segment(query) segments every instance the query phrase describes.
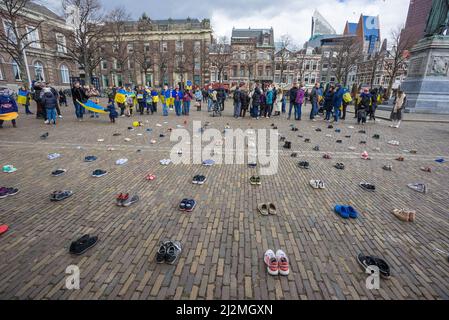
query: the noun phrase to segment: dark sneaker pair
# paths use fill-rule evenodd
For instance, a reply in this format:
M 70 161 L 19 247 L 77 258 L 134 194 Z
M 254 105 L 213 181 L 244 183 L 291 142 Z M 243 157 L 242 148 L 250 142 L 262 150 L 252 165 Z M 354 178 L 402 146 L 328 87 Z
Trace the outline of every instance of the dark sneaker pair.
M 380 135 L 379 134 L 375 134 L 371 137 L 374 139 L 380 139 Z
M 101 177 L 106 175 L 107 173 L 107 171 L 99 169 L 97 169 L 93 171 L 92 176 L 95 177 Z
M 287 149 L 291 149 L 291 142 L 289 141 L 285 141 L 285 143 L 283 147 L 283 148 Z
M 307 138 L 303 141 L 306 143 L 310 143 L 311 142 L 310 138 Z
M 196 201 L 192 199 L 184 199 L 180 202 L 179 206 L 179 210 L 181 211 L 192 212 L 193 210 L 196 206 Z
M 251 177 L 250 178 L 250 184 L 253 185 L 261 185 L 261 178 L 258 176 L 253 176 Z
M 63 169 L 58 169 L 54 171 L 51 173 L 53 176 L 59 176 L 64 174 L 67 170 Z
M 364 271 L 368 270 L 368 267 L 373 266 L 377 267 L 379 270 L 379 275 L 385 279 L 389 279 L 391 275 L 390 270 L 390 268 L 386 261 L 380 258 L 371 256 L 366 256 L 361 253 L 357 256 L 357 260 L 359 264 L 364 270 Z
M 320 149 L 318 145 L 314 147 L 313 150 L 315 151 L 319 151 Z
M 303 169 L 309 169 L 309 162 L 305 161 L 302 161 L 298 163 L 298 166 Z
M 255 162 L 250 162 L 249 164 L 248 162 L 248 167 L 252 168 L 256 168 L 257 167 L 257 163 Z
M 298 128 L 294 127 L 292 127 L 291 131 L 295 131 L 294 132 L 298 131 Z
M 71 254 L 80 255 L 87 251 L 89 249 L 96 245 L 98 241 L 98 237 L 96 236 L 91 236 L 87 234 L 77 240 L 72 242 L 69 250 Z
M 280 141 L 285 141 L 286 137 L 281 136 L 280 139 Z
M 39 137 L 44 140 L 45 139 L 49 136 L 49 133 L 47 132 L 43 134 Z
M 159 263 L 163 263 L 165 262 L 169 264 L 174 264 L 178 259 L 182 251 L 181 243 L 178 241 L 166 241 L 160 243 L 160 246 L 156 254 L 156 262 Z
M 340 143 L 341 145 L 342 141 L 343 140 L 336 140 L 336 143 Z
M 344 164 L 342 163 L 337 163 L 334 167 L 340 170 L 344 170 L 345 168 Z
M 374 185 L 369 183 L 363 182 L 359 183 L 360 187 L 368 191 L 373 192 L 374 192 L 376 188 L 375 187 Z
M 291 154 L 291 157 L 295 158 L 298 157 L 298 153 L 295 152 Z
M 96 156 L 86 156 L 84 159 L 85 162 L 92 162 L 98 159 L 97 158 Z
M 73 195 L 73 192 L 70 190 L 65 190 L 63 191 L 54 191 L 50 196 L 50 200 L 53 201 L 61 201 Z
M 195 184 L 204 184 L 205 180 L 206 182 L 206 177 L 203 175 L 197 175 L 193 177 L 192 183 Z
M 128 207 L 135 203 L 139 201 L 140 199 L 138 195 L 133 195 L 131 198 L 128 193 L 125 194 L 121 193 L 116 197 L 116 202 L 117 206 Z
M 320 132 L 323 131 L 319 128 L 316 128 L 315 130 L 316 132 Z
M 358 133 L 362 134 L 366 134 L 366 131 L 364 130 L 359 130 Z
M 0 187 L 0 199 L 3 198 L 5 198 L 9 196 L 12 196 L 18 193 L 19 191 L 19 189 L 15 188 Z
M 333 125 L 328 125 L 328 129 L 333 129 L 334 128 Z
M 327 154 L 324 154 L 323 157 L 325 159 L 331 159 L 332 158 L 331 155 Z

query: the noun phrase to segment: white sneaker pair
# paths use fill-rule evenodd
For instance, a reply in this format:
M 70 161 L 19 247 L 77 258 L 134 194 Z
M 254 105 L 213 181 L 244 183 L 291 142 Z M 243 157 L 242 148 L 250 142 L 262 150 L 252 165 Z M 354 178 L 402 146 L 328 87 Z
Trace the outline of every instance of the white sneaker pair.
M 264 257 L 264 261 L 267 266 L 267 270 L 270 275 L 279 275 L 287 276 L 289 273 L 289 261 L 287 256 L 281 249 L 277 250 L 276 255 L 273 250 L 270 249 L 265 252 Z
M 323 181 L 319 180 L 310 180 L 310 185 L 315 189 L 325 189 L 325 185 Z
M 160 159 L 160 164 L 165 165 L 167 165 L 171 163 L 171 160 L 169 159 L 162 159 L 161 161 Z

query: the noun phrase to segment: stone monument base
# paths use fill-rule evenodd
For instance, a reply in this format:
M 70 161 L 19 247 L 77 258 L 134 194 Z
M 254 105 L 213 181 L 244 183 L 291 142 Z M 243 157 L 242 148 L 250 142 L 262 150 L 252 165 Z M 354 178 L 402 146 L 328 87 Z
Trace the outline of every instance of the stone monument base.
M 409 113 L 434 113 L 449 114 L 449 36 L 435 36 L 422 39 L 412 48 L 407 78 L 401 83 L 401 89 L 406 93 L 408 102 L 406 108 Z

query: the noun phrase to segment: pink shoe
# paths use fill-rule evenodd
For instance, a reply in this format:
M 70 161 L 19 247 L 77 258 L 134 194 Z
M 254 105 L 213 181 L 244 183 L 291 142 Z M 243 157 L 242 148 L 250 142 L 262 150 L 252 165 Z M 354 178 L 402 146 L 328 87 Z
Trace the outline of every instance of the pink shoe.
M 270 249 L 266 251 L 264 255 L 264 261 L 267 266 L 267 270 L 270 275 L 277 275 L 279 274 L 279 270 L 278 261 L 274 253 L 271 249 Z
M 277 250 L 276 254 L 276 258 L 278 262 L 279 269 L 279 273 L 284 276 L 287 276 L 289 273 L 289 262 L 288 258 L 285 253 L 281 250 Z

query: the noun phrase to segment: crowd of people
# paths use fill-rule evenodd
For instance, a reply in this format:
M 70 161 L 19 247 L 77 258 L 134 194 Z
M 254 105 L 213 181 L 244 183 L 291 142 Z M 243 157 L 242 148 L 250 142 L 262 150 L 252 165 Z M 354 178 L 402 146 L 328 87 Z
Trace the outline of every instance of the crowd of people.
M 222 86 L 215 89 L 210 85 L 203 88 L 195 87 L 165 86 L 161 88 L 144 86 L 126 87 L 109 87 L 104 92 L 108 100 L 105 110 L 109 113 L 110 121 L 114 123 L 117 117 L 130 117 L 137 112 L 141 115 L 157 113 L 159 102 L 162 108 L 162 116 L 168 116 L 169 112 L 173 112 L 178 116 L 189 116 L 192 103 L 198 112 L 202 110 L 202 105 L 206 103 L 208 112 L 215 110 L 223 111 L 226 99 L 231 98 L 234 107 L 233 114 L 234 118 L 244 118 L 249 110 L 249 116 L 254 119 L 269 118 L 275 116 L 287 115 L 287 119 L 291 119 L 293 113 L 294 119 L 298 121 L 302 120 L 304 108 L 309 100 L 311 106 L 309 115 L 309 119 L 314 121 L 321 116 L 328 122 L 337 122 L 345 120 L 349 104 L 354 104 L 354 116 L 359 124 L 365 124 L 367 120 L 375 120 L 375 113 L 378 105 L 382 103 L 383 92 L 382 88 L 378 89 L 360 88 L 351 91 L 340 84 L 322 84 L 318 83 L 311 89 L 306 89 L 303 83 L 294 83 L 290 89 L 286 90 L 271 83 L 257 83 L 238 85 L 229 92 Z M 67 105 L 67 96 L 63 90 L 58 91 L 47 82 L 34 82 L 30 91 L 25 84 L 20 89 L 21 94 L 26 97 L 20 103 L 24 105 L 26 114 L 33 114 L 30 109 L 31 99 L 36 102 L 36 117 L 44 120 L 45 124 L 56 124 L 56 118 L 62 118 L 60 106 Z M 98 118 L 99 114 L 95 112 L 86 110 L 82 105 L 89 100 L 96 104 L 100 104 L 100 92 L 95 86 L 83 85 L 79 82 L 75 82 L 70 90 L 77 120 L 83 121 L 84 115 L 88 112 L 91 118 Z M 399 89 L 394 100 L 391 114 L 392 126 L 398 128 L 401 122 L 403 109 L 406 103 L 406 96 Z M 3 102 L 8 94 L 3 94 Z M 0 128 L 4 122 L 0 121 Z

